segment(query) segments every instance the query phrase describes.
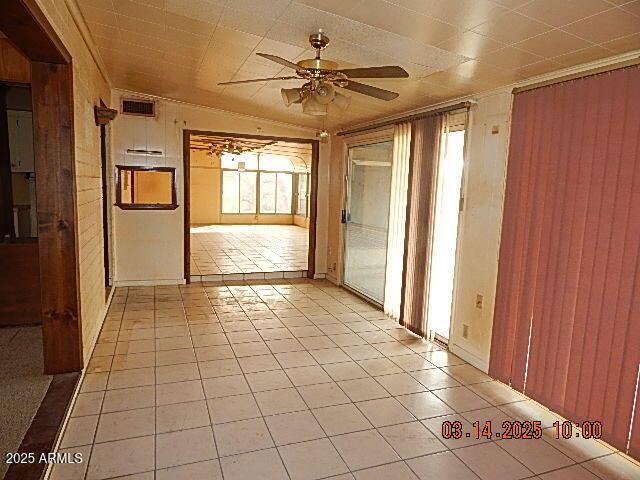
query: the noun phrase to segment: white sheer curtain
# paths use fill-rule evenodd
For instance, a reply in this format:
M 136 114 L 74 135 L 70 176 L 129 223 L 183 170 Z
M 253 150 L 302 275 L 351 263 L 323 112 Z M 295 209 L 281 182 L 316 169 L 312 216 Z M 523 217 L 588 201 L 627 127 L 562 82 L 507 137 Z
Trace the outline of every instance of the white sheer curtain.
M 409 164 L 411 132 L 411 124 L 408 122 L 395 125 L 392 167 L 391 190 L 388 236 L 384 305 L 384 312 L 398 320 L 400 315 L 404 252 Z

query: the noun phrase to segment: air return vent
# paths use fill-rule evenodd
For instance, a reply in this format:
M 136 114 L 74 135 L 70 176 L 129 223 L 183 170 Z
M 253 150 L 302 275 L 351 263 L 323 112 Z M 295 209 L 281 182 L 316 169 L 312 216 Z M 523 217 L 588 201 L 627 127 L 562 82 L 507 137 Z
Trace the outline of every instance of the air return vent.
M 143 116 L 147 116 L 151 117 L 155 116 L 155 102 L 151 101 L 136 100 L 130 99 L 123 99 L 121 111 L 123 114 Z

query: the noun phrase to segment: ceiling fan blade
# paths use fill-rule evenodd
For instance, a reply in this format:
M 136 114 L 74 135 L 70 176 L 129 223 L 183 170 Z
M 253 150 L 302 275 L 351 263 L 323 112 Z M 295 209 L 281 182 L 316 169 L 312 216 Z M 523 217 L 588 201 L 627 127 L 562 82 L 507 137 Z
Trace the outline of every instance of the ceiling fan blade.
M 392 100 L 398 97 L 400 95 L 398 93 L 376 87 L 369 85 L 356 82 L 349 80 L 346 86 L 343 86 L 342 88 L 373 97 L 383 100 L 388 101 Z
M 218 85 L 226 85 L 243 84 L 261 82 L 279 80 L 286 80 L 297 79 L 300 77 L 294 76 L 285 76 L 283 77 L 278 77 L 262 78 L 245 80 L 225 82 L 218 83 Z
M 291 68 L 295 70 L 301 70 L 301 68 L 296 64 L 280 57 L 275 55 L 260 53 L 256 53 L 256 55 L 279 64 L 286 67 Z
M 339 70 L 337 71 L 344 74 L 349 78 L 406 78 L 410 76 L 401 66 L 380 66 L 378 67 L 369 67 L 346 69 Z

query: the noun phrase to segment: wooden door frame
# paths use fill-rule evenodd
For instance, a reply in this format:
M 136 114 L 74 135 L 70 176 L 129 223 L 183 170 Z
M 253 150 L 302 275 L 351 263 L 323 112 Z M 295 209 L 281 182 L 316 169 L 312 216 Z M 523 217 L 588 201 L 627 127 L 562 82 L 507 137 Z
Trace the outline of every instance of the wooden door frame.
M 314 139 L 278 136 L 270 136 L 214 131 L 208 131 L 183 129 L 183 160 L 184 196 L 183 200 L 184 212 L 183 224 L 184 228 L 183 242 L 184 246 L 184 275 L 186 283 L 190 283 L 190 166 L 190 135 L 207 135 L 258 140 L 268 140 L 307 144 L 311 145 L 312 149 L 309 208 L 309 237 L 308 256 L 307 277 L 312 279 L 315 275 L 316 236 L 317 224 L 318 169 L 319 165 L 319 140 Z
M 80 371 L 83 367 L 83 356 L 79 290 L 79 268 L 75 166 L 73 83 L 73 70 L 70 54 L 35 0 L 3 0 L 0 9 L 0 28 L 10 41 L 31 60 L 31 85 L 33 109 L 35 166 L 38 182 L 37 194 L 38 214 L 38 237 L 40 269 L 44 366 L 45 373 L 52 374 Z

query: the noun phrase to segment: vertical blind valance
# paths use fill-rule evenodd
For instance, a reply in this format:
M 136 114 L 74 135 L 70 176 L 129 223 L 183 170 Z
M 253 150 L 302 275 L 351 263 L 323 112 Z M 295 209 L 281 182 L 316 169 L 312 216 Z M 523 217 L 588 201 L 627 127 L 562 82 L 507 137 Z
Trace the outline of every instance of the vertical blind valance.
M 638 382 L 640 353 L 640 68 L 635 66 L 517 94 L 514 98 L 490 365 L 490 374 L 573 421 L 602 421 L 606 441 L 638 458 L 640 449 Z

